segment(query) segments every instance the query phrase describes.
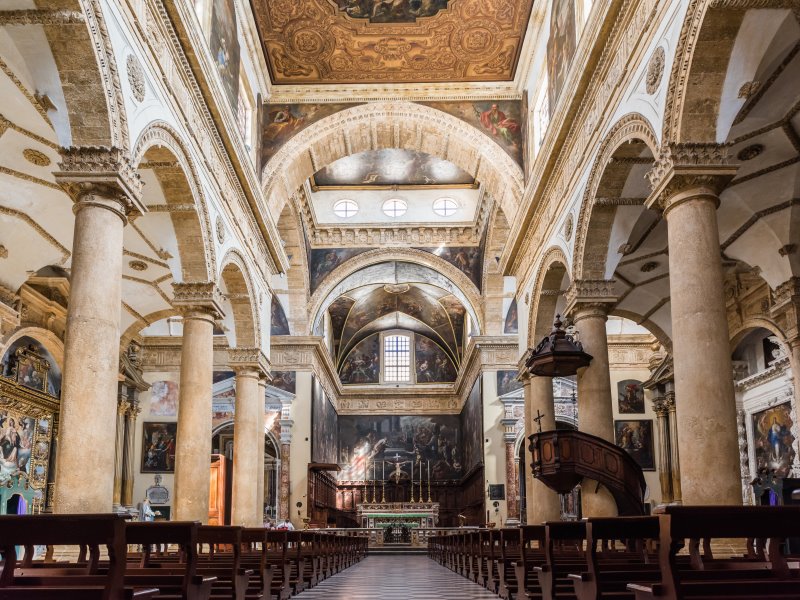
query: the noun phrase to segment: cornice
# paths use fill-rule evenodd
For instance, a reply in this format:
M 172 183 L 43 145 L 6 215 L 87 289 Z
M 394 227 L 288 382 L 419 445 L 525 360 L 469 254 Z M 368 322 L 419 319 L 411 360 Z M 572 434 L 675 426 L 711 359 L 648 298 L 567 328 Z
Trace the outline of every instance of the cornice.
M 753 375 L 734 382 L 736 391 L 743 392 L 760 386 L 766 383 L 780 378 L 785 376 L 787 371 L 790 367 L 790 356 L 784 356 L 776 361 L 768 368 Z
M 512 82 L 503 82 L 499 83 L 487 82 L 476 83 L 421 84 L 416 83 L 377 85 L 368 84 L 318 85 L 272 85 L 270 103 L 326 103 L 388 101 L 401 99 L 411 101 L 462 101 L 501 100 L 520 100 L 523 92 Z

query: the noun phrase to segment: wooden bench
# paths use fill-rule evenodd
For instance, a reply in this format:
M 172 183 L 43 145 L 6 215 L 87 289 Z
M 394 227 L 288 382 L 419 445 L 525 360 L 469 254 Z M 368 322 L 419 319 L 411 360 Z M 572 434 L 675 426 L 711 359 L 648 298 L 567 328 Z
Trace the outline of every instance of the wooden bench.
M 269 564 L 268 557 L 268 548 L 266 538 L 266 528 L 243 528 L 241 534 L 243 549 L 241 560 L 242 567 L 252 571 L 246 596 L 249 600 L 260 597 L 270 600 L 272 596 L 271 588 L 274 575 L 277 568 L 275 564 Z
M 534 568 L 541 587 L 542 597 L 546 600 L 551 600 L 565 598 L 570 599 L 575 597 L 574 586 L 569 578 L 570 574 L 580 571 L 585 564 L 585 555 L 583 547 L 586 536 L 586 524 L 582 521 L 572 522 L 546 522 L 545 563 Z
M 517 590 L 515 600 L 527 600 L 542 597 L 541 587 L 535 569 L 546 562 L 545 548 L 546 540 L 546 527 L 542 525 L 528 525 L 520 527 L 520 540 L 519 547 L 520 557 L 519 561 L 513 563 Z
M 0 516 L 0 553 L 4 561 L 0 581 L 0 600 L 147 600 L 155 597 L 159 590 L 149 584 L 131 585 L 126 581 L 127 551 L 124 519 L 115 515 L 38 515 L 34 516 Z M 36 568 L 30 550 L 21 563 L 17 559 L 16 546 L 27 546 L 31 549 L 34 545 L 63 546 L 84 546 L 89 550 L 85 562 L 61 564 L 58 572 Z M 101 572 L 100 549 L 106 547 L 108 558 L 106 572 Z

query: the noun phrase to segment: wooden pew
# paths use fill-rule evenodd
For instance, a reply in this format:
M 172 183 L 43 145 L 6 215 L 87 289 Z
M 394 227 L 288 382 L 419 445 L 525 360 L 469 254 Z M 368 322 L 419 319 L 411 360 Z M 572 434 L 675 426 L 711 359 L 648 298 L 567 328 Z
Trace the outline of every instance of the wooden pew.
M 38 515 L 34 516 L 0 516 L 0 553 L 4 562 L 0 580 L 0 600 L 149 600 L 159 592 L 153 586 L 131 586 L 126 584 L 125 577 L 127 548 L 125 537 L 125 520 L 116 515 Z M 30 551 L 21 563 L 17 560 L 16 545 L 22 546 L 45 545 L 84 546 L 89 549 L 88 561 L 55 571 L 34 568 Z M 105 573 L 100 572 L 100 546 L 107 548 L 108 562 Z
M 486 578 L 485 587 L 490 591 L 494 593 L 498 593 L 500 582 L 500 577 L 498 569 L 498 562 L 500 559 L 500 530 L 490 529 L 488 532 L 488 543 L 487 554 L 484 556 L 486 573 Z
M 513 600 L 517 594 L 517 583 L 515 571 L 515 564 L 521 560 L 521 552 L 520 548 L 521 534 L 520 528 L 504 528 L 500 530 L 500 556 L 497 562 L 497 568 L 499 576 L 499 582 L 498 595 L 505 600 Z
M 290 549 L 288 541 L 289 531 L 271 530 L 265 531 L 266 557 L 267 565 L 273 567 L 274 571 L 271 586 L 271 594 L 275 595 L 278 600 L 287 600 L 292 594 L 291 578 L 292 574 L 290 560 Z
M 271 588 L 276 566 L 268 563 L 268 551 L 266 539 L 266 528 L 243 528 L 241 534 L 241 540 L 244 548 L 241 557 L 241 566 L 252 571 L 246 596 L 249 600 L 261 597 L 270 600 L 272 595 Z
M 786 538 L 800 536 L 800 507 L 723 506 L 691 507 L 669 506 L 659 518 L 660 532 L 659 565 L 661 572 L 660 581 L 651 584 L 631 583 L 627 588 L 634 592 L 636 600 L 724 600 L 735 599 L 784 600 L 800 598 L 800 569 L 797 564 L 787 562 L 784 552 Z M 763 557 L 757 550 L 743 557 L 717 559 L 712 555 L 710 540 L 715 539 L 736 539 L 768 539 L 767 552 Z M 688 547 L 688 557 L 680 556 L 678 551 Z
M 519 547 L 520 559 L 513 564 L 517 590 L 516 600 L 538 599 L 543 596 L 535 568 L 546 563 L 545 547 L 546 543 L 546 527 L 542 525 L 527 525 L 520 527 L 520 543 Z
M 546 522 L 545 563 L 534 568 L 536 572 L 542 592 L 542 597 L 546 600 L 552 600 L 564 598 L 570 599 L 575 598 L 573 585 L 568 575 L 581 570 L 585 563 L 585 556 L 583 545 L 586 535 L 586 524 L 582 521 L 572 522 Z
M 241 561 L 242 537 L 242 528 L 234 526 L 201 526 L 198 530 L 198 572 L 206 576 L 212 576 L 217 579 L 212 587 L 212 598 L 223 598 L 233 600 L 245 600 L 251 576 L 255 575 L 255 571 L 244 568 Z M 259 594 L 253 598 L 262 598 Z M 203 552 L 207 547 L 208 553 Z

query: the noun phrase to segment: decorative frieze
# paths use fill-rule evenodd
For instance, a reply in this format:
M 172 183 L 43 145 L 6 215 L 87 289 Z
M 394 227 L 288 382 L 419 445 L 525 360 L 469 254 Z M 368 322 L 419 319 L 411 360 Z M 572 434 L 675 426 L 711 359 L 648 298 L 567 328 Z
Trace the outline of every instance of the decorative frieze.
M 585 279 L 574 281 L 567 291 L 565 313 L 574 316 L 579 313 L 584 315 L 588 311 L 606 316 L 617 300 L 614 288 L 616 282 L 612 280 Z
M 268 376 L 270 372 L 270 362 L 264 352 L 259 348 L 241 348 L 237 347 L 228 349 L 229 365 L 236 372 L 239 370 L 250 370 L 262 375 Z
M 224 314 L 222 307 L 222 296 L 220 291 L 215 282 L 187 282 L 183 283 L 173 283 L 173 305 L 185 313 L 192 312 L 201 312 L 209 314 L 214 318 L 221 318 Z

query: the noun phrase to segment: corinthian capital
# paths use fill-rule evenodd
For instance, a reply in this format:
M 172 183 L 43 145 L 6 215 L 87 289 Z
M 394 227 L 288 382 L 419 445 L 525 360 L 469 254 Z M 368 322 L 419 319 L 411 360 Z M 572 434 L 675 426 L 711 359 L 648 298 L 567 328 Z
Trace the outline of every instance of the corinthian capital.
M 565 313 L 574 319 L 589 312 L 601 316 L 606 316 L 617 301 L 617 297 L 614 290 L 615 280 L 584 279 L 574 281 L 566 293 L 566 304 Z
M 200 313 L 215 319 L 221 318 L 225 315 L 222 306 L 222 296 L 220 290 L 214 282 L 187 282 L 172 284 L 174 292 L 173 305 L 185 315 Z
M 646 175 L 653 189 L 645 204 L 649 208 L 667 211 L 683 201 L 702 196 L 718 200 L 718 196 L 736 174 L 739 165 L 732 164 L 729 157 L 729 146 L 710 143 L 684 143 L 682 144 L 667 144 L 663 146 L 653 169 Z
M 62 160 L 59 164 L 60 170 L 54 173 L 57 182 L 71 197 L 76 204 L 76 211 L 83 205 L 97 204 L 116 211 L 123 219 L 144 214 L 147 210 L 141 201 L 143 183 L 126 153 L 118 148 L 92 147 L 72 147 L 62 150 Z
M 256 376 L 269 378 L 270 368 L 270 362 L 264 353 L 260 348 L 230 348 L 228 351 L 228 358 L 229 364 L 233 371 L 237 373 L 251 371 Z

